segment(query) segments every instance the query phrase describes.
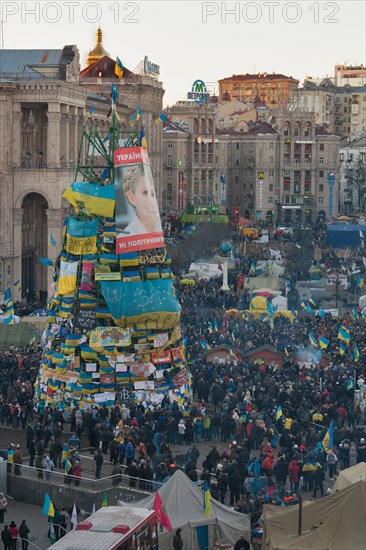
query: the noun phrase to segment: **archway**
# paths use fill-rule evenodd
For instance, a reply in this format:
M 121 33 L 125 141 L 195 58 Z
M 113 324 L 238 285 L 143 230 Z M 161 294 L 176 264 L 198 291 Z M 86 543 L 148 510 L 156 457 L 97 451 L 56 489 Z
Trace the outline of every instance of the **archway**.
M 266 219 L 267 223 L 272 223 L 272 222 L 274 219 L 274 215 L 272 210 L 268 210 L 266 214 Z
M 47 269 L 39 262 L 39 258 L 48 256 L 47 212 L 48 206 L 47 200 L 41 195 L 37 193 L 29 193 L 23 200 L 22 204 L 23 212 L 22 235 L 22 296 L 28 299 L 33 297 L 37 291 L 47 291 Z
M 326 217 L 326 214 L 324 210 L 320 210 L 318 213 L 318 218 L 319 220 L 323 220 L 324 221 Z

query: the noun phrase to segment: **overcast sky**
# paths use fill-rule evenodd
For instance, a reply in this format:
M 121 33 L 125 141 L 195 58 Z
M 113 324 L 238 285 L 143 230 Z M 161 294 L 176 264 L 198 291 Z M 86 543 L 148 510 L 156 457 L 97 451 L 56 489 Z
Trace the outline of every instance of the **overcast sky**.
M 365 64 L 366 40 L 366 24 L 365 1 L 343 0 L 334 2 L 298 1 L 209 2 L 191 1 L 97 1 L 69 0 L 23 1 L 1 0 L 3 36 L 0 44 L 6 49 L 58 49 L 67 44 L 77 44 L 81 54 L 81 66 L 85 66 L 87 53 L 95 46 L 95 35 L 99 21 L 103 32 L 103 45 L 113 58 L 118 55 L 126 67 L 133 71 L 146 54 L 152 63 L 160 65 L 160 77 L 166 91 L 164 102 L 165 106 L 185 97 L 196 78 L 211 83 L 234 74 L 265 72 L 276 72 L 295 77 L 302 82 L 307 75 L 318 76 L 332 75 L 335 63 Z

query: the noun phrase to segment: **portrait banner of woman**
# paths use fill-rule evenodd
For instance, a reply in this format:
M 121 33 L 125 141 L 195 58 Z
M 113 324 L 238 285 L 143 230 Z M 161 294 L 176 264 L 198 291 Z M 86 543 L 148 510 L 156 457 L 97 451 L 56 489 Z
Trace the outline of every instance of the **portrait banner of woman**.
M 154 248 L 160 248 L 165 246 L 158 205 L 147 151 L 139 146 L 131 148 L 120 148 L 115 151 L 114 162 L 115 167 L 116 225 L 116 241 L 117 253 L 123 253 Z

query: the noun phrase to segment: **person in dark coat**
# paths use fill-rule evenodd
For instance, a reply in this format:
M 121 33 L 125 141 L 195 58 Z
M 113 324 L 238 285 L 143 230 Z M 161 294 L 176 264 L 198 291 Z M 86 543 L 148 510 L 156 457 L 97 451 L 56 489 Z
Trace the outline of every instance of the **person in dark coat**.
M 30 532 L 30 530 L 26 523 L 26 520 L 22 520 L 22 521 L 19 527 L 19 536 L 21 539 L 21 550 L 28 550 L 29 543 L 28 542 L 28 536 Z
M 182 529 L 178 528 L 173 539 L 173 549 L 176 550 L 182 550 L 183 548 L 183 541 L 181 535 L 181 533 Z
M 4 545 L 4 550 L 11 550 L 12 548 L 12 536 L 11 532 L 8 527 L 8 525 L 5 525 L 4 528 L 1 533 L 1 538 Z

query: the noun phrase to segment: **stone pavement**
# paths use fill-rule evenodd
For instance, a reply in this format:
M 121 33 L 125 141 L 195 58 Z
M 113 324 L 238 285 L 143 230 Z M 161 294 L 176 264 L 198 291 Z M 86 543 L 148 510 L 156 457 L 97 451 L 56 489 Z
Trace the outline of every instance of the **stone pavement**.
M 49 540 L 47 536 L 48 530 L 48 517 L 41 514 L 41 508 L 33 505 L 25 504 L 13 501 L 9 497 L 7 512 L 5 515 L 5 524 L 9 524 L 13 520 L 19 528 L 20 523 L 25 519 L 30 530 L 29 539 L 30 543 L 29 546 L 29 550 L 38 550 L 36 549 L 44 550 L 49 547 Z M 0 525 L 1 530 L 3 529 L 4 525 Z

